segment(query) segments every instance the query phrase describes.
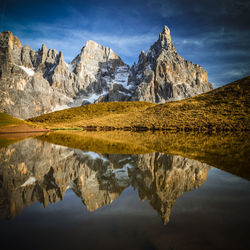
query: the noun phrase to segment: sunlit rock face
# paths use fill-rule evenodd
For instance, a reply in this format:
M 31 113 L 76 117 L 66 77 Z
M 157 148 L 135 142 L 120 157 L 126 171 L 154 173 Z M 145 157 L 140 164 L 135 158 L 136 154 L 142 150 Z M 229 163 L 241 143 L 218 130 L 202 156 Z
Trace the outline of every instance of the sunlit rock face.
M 133 65 L 131 69 L 131 74 L 129 80 L 129 84 L 134 85 L 135 90 L 132 96 L 131 100 L 138 101 L 146 101 L 159 103 L 163 103 L 167 101 L 172 101 L 179 100 L 194 96 L 209 91 L 213 89 L 212 85 L 208 81 L 208 77 L 207 73 L 200 65 L 194 64 L 190 61 L 185 60 L 177 53 L 176 49 L 171 40 L 170 31 L 168 27 L 164 25 L 164 28 L 158 39 L 147 52 L 142 51 L 139 57 L 138 63 Z
M 0 149 L 0 157 L 1 161 L 0 174 L 1 179 L 0 186 L 0 216 L 3 218 L 11 219 L 21 212 L 24 206 L 29 206 L 36 202 L 43 203 L 45 207 L 50 203 L 54 203 L 63 200 L 65 193 L 68 189 L 72 189 L 76 195 L 80 197 L 83 203 L 89 211 L 94 211 L 103 206 L 112 203 L 122 192 L 126 188 L 131 186 L 138 190 L 139 195 L 142 200 L 147 200 L 150 204 L 158 213 L 165 224 L 169 221 L 170 212 L 177 199 L 182 193 L 198 187 L 206 180 L 207 171 L 210 167 L 197 161 L 177 156 L 168 155 L 161 153 L 153 153 L 142 155 L 104 155 L 92 152 L 86 152 L 79 150 L 56 145 L 34 139 L 28 139 L 24 141 L 8 146 L 10 147 Z
M 109 48 L 103 46 L 93 41 L 87 41 L 81 51 L 68 65 L 65 61 L 62 52 L 58 52 L 54 49 L 49 49 L 44 45 L 37 51 L 22 45 L 18 38 L 10 32 L 0 32 L 0 112 L 5 111 L 11 115 L 21 118 L 28 118 L 58 110 L 74 107 L 96 102 L 119 101 L 146 101 L 158 103 L 182 99 L 212 90 L 212 86 L 208 81 L 207 72 L 200 66 L 184 59 L 178 54 L 172 42 L 169 29 L 165 26 L 158 39 L 146 53 L 142 52 L 139 57 L 138 63 L 133 65 L 132 68 L 125 64 L 119 56 Z
M 42 114 L 71 107 L 80 106 L 84 104 L 92 103 L 109 92 L 109 88 L 112 94 L 119 93 L 120 97 L 124 99 L 122 92 L 123 85 L 127 83 L 129 67 L 123 63 L 120 57 L 113 52 L 110 48 L 106 48 L 92 41 L 88 41 L 81 51 L 71 63 L 67 64 L 64 60 L 62 52 L 58 52 L 54 49 L 47 49 L 44 44 L 38 51 L 33 51 L 30 47 L 22 45 L 18 38 L 14 36 L 11 32 L 1 32 L 0 37 L 0 112 L 5 111 L 11 115 L 21 118 L 30 118 Z M 114 91 L 119 84 L 119 90 Z
M 11 32 L 2 32 L 0 35 L 0 105 L 0 112 L 5 111 L 14 116 L 25 118 L 39 114 L 49 112 L 51 111 L 55 101 L 57 100 L 53 90 L 50 88 L 49 84 L 40 73 L 36 74 L 33 67 L 38 67 L 40 63 L 39 53 L 37 53 L 27 46 L 23 47 L 17 37 L 13 36 Z

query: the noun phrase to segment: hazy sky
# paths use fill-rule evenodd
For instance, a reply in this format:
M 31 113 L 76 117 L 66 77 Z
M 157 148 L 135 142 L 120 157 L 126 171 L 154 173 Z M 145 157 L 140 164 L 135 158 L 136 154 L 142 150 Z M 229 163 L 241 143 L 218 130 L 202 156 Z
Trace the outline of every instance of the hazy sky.
M 40 48 L 43 42 L 48 48 L 53 48 L 63 52 L 66 61 L 70 62 L 80 51 L 87 40 L 93 40 L 105 46 L 111 47 L 117 54 L 121 56 L 125 63 L 130 64 L 138 60 L 138 56 L 141 50 L 147 50 L 157 38 L 165 24 L 170 28 L 173 42 L 177 49 L 178 53 L 188 60 L 201 65 L 207 70 L 210 81 L 217 87 L 250 74 L 250 1 L 242 0 L 160 0 L 109 0 L 105 1 L 91 0 L 81 1 L 73 0 L 69 1 L 63 0 L 0 0 L 0 31 L 10 30 L 20 39 L 23 45 L 28 45 L 35 49 Z

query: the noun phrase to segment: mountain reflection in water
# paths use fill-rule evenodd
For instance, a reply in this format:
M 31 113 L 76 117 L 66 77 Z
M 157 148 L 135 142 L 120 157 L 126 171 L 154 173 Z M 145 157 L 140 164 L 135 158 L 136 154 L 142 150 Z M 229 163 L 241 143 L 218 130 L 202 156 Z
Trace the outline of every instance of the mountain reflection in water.
M 145 154 L 101 154 L 89 151 L 89 152 L 57 145 L 31 138 L 0 149 L 1 166 L 0 171 L 1 180 L 0 193 L 1 200 L 0 209 L 0 217 L 10 219 L 15 217 L 23 210 L 24 206 L 29 206 L 38 201 L 46 207 L 50 203 L 54 203 L 64 199 L 65 192 L 70 189 L 80 198 L 88 211 L 94 211 L 103 206 L 112 203 L 116 198 L 120 196 L 124 189 L 130 186 L 137 190 L 141 200 L 147 200 L 160 216 L 164 224 L 168 224 L 172 206 L 176 203 L 176 199 L 181 196 L 184 192 L 200 187 L 206 180 L 208 171 L 211 167 L 204 163 L 179 156 L 165 154 L 156 152 Z

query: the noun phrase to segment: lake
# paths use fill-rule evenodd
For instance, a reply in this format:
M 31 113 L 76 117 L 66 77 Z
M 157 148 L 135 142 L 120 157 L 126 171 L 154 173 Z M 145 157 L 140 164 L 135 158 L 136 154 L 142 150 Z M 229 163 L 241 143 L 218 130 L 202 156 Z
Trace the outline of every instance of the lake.
M 227 135 L 216 136 L 212 135 L 170 134 L 95 132 L 73 132 L 61 131 L 44 134 L 33 138 L 21 139 L 6 138 L 2 139 L 0 151 L 1 166 L 0 171 L 0 225 L 2 249 L 203 249 L 250 249 L 250 197 L 248 135 L 231 136 Z

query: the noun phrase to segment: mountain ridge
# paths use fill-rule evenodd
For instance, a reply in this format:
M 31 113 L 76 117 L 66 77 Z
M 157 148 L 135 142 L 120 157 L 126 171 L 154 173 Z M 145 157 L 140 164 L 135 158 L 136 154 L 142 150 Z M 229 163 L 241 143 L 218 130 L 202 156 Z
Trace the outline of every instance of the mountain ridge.
M 49 49 L 43 44 L 40 50 L 35 51 L 28 46 L 23 46 L 17 37 L 10 32 L 4 32 L 0 33 L 0 75 L 1 88 L 0 96 L 1 112 L 5 111 L 11 115 L 24 119 L 58 110 L 96 102 L 125 101 L 145 101 L 159 103 L 186 98 L 212 90 L 212 86 L 208 81 L 207 73 L 202 67 L 184 59 L 176 53 L 176 49 L 171 40 L 170 31 L 165 25 L 158 39 L 151 47 L 146 54 L 141 53 L 138 62 L 130 68 L 112 49 L 103 46 L 91 40 L 87 41 L 85 45 L 71 63 L 67 64 L 64 60 L 62 51 L 58 52 L 54 49 Z

